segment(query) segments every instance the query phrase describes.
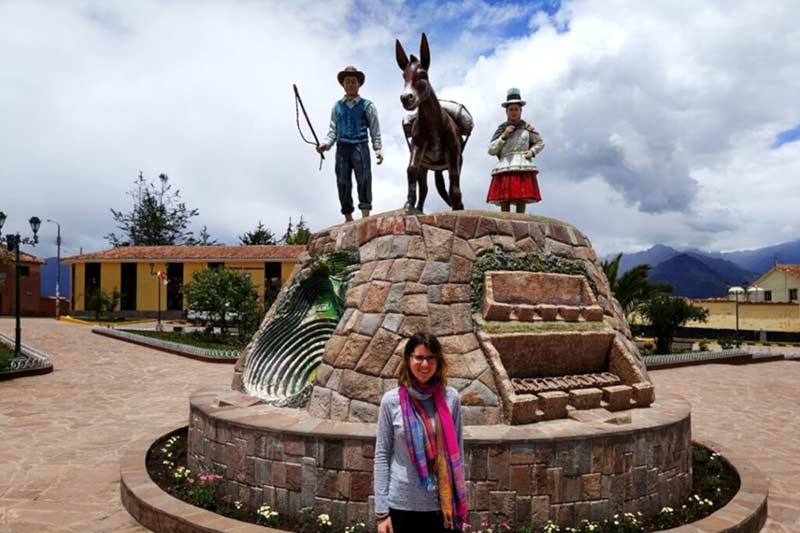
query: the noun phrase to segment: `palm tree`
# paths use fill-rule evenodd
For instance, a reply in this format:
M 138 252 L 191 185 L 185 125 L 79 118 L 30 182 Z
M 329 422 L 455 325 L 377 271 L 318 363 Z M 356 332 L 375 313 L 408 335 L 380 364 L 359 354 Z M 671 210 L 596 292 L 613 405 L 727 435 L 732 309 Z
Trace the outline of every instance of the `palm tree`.
M 621 306 L 627 318 L 644 302 L 654 297 L 671 294 L 673 289 L 671 285 L 664 283 L 651 283 L 648 279 L 651 267 L 647 264 L 637 265 L 626 272 L 620 277 L 618 276 L 620 262 L 623 254 L 619 253 L 613 260 L 602 262 L 602 266 L 610 285 L 612 293 Z

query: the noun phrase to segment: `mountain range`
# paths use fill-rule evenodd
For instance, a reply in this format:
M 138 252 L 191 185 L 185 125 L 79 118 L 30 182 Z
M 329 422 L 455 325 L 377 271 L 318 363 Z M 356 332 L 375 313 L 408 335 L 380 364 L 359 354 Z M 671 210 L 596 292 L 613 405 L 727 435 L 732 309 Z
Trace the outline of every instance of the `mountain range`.
M 726 252 L 706 252 L 695 249 L 679 250 L 659 243 L 644 251 L 623 255 L 620 264 L 620 275 L 637 265 L 646 264 L 651 265 L 650 280 L 669 283 L 674 287 L 674 294 L 694 298 L 722 297 L 726 295 L 728 287 L 736 285 L 745 286 L 755 280 L 777 263 L 800 263 L 800 240 L 780 244 L 753 250 Z M 604 259 L 614 259 L 612 255 Z
M 727 288 L 734 285 L 746 286 L 768 270 L 776 263 L 800 264 L 800 240 L 788 242 L 752 250 L 725 252 L 706 252 L 695 249 L 680 250 L 661 244 L 657 244 L 644 251 L 622 255 L 619 271 L 620 275 L 637 265 L 646 264 L 651 265 L 650 280 L 669 283 L 674 287 L 674 294 L 693 298 L 724 297 L 727 293 Z M 47 263 L 41 267 L 41 295 L 54 297 L 57 273 L 56 257 L 46 259 Z M 61 295 L 69 298 L 70 290 L 70 266 L 61 264 Z M 616 256 L 609 256 L 602 259 L 609 260 Z
M 41 266 L 41 270 L 40 287 L 42 296 L 55 296 L 56 292 L 56 283 L 58 275 L 57 257 L 45 258 L 46 264 Z M 61 297 L 70 298 L 70 266 L 62 264 L 61 267 L 60 291 Z

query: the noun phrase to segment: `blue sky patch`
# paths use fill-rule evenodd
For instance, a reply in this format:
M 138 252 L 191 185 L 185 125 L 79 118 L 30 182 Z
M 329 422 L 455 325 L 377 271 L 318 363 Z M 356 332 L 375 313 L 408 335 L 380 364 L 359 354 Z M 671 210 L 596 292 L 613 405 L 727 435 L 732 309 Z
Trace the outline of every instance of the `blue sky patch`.
M 777 134 L 775 141 L 772 145 L 772 149 L 777 149 L 786 144 L 794 142 L 800 140 L 800 124 L 797 126 L 788 130 L 786 130 Z

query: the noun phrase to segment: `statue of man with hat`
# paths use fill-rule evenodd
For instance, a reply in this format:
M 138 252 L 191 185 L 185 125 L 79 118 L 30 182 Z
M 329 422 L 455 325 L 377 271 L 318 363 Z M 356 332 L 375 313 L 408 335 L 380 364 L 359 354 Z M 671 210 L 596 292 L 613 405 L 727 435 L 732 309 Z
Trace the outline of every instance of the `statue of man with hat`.
M 331 114 L 329 131 L 324 142 L 315 147 L 320 154 L 337 144 L 335 169 L 341 212 L 345 217 L 345 221 L 351 221 L 354 208 L 352 194 L 352 174 L 354 173 L 357 187 L 358 205 L 363 217 L 368 217 L 372 208 L 371 173 L 371 163 L 368 142 L 368 133 L 371 138 L 377 164 L 381 164 L 383 160 L 380 128 L 375 104 L 359 95 L 359 90 L 365 80 L 365 74 L 352 66 L 348 66 L 338 73 L 337 77 L 346 94 L 334 104 Z
M 537 130 L 532 125 L 521 118 L 522 108 L 526 103 L 522 98 L 519 88 L 512 88 L 507 90 L 507 100 L 501 103 L 506 112 L 507 120 L 499 125 L 492 137 L 488 150 L 490 155 L 497 156 L 498 162 L 492 171 L 492 179 L 487 197 L 487 202 L 500 205 L 502 211 L 510 211 L 511 203 L 515 204 L 517 213 L 524 213 L 527 203 L 539 202 L 541 198 L 537 177 L 539 172 L 532 159 L 544 149 L 544 143 Z

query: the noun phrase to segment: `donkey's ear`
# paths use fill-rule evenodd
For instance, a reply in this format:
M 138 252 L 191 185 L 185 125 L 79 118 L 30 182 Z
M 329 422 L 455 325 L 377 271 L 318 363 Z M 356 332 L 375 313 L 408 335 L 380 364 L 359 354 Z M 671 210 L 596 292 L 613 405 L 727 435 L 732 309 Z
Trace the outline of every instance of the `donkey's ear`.
M 430 51 L 426 34 L 422 33 L 421 39 L 420 50 L 420 60 L 422 67 L 426 70 L 428 70 L 430 65 Z
M 409 60 L 399 40 L 396 40 L 396 60 L 398 65 L 401 70 L 405 70 L 409 63 Z

